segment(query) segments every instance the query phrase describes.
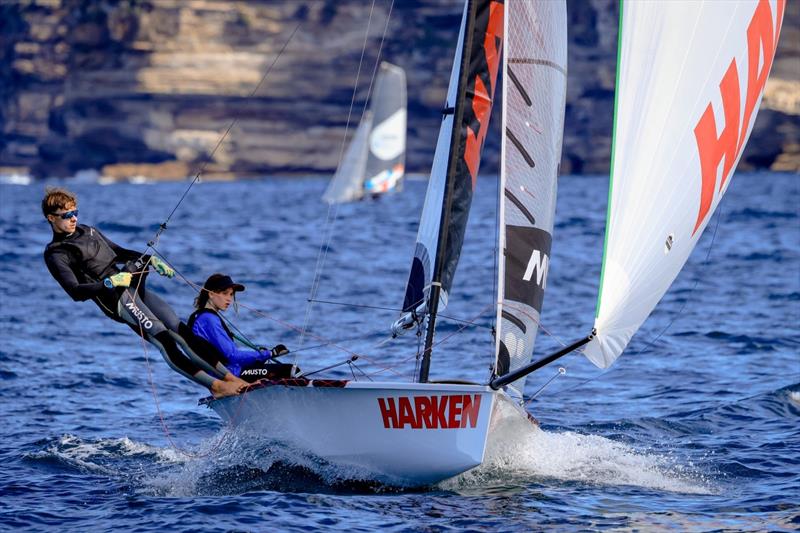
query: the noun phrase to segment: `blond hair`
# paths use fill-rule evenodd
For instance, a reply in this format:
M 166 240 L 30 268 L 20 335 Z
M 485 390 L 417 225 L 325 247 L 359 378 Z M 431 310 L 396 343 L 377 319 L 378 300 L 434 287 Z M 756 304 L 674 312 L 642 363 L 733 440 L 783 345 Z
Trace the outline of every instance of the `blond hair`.
M 41 204 L 43 214 L 45 218 L 49 215 L 60 209 L 65 209 L 71 205 L 77 205 L 77 195 L 64 188 L 48 186 L 45 190 L 45 195 Z

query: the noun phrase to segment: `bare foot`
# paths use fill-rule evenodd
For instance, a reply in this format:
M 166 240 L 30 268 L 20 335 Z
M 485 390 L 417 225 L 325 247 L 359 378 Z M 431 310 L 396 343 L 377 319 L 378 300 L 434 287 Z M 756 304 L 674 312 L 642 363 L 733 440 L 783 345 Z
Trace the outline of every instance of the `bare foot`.
M 243 387 L 246 387 L 250 385 L 250 383 L 236 376 L 231 373 L 227 373 L 223 379 L 227 382 L 236 383 Z
M 211 387 L 211 391 L 214 398 L 220 398 L 239 394 L 243 387 L 238 383 L 225 380 L 214 380 Z

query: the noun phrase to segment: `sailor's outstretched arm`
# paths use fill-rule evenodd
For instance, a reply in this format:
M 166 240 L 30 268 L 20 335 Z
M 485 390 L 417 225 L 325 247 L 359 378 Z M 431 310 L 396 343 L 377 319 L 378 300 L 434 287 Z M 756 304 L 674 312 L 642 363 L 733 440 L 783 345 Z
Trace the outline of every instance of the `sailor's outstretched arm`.
M 71 258 L 68 252 L 61 251 L 57 251 L 45 255 L 45 261 L 48 269 L 52 275 L 73 300 L 78 301 L 84 301 L 100 295 L 107 290 L 101 281 L 85 283 L 80 283 L 73 271 L 71 267 Z

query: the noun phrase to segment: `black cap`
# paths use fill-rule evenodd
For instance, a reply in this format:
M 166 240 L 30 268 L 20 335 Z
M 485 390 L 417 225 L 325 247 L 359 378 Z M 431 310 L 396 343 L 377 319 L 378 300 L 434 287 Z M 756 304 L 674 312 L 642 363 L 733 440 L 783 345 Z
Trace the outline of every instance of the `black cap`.
M 244 291 L 246 286 L 234 282 L 230 276 L 219 273 L 214 273 L 206 281 L 203 287 L 204 290 L 215 292 L 220 292 L 232 287 L 235 292 Z

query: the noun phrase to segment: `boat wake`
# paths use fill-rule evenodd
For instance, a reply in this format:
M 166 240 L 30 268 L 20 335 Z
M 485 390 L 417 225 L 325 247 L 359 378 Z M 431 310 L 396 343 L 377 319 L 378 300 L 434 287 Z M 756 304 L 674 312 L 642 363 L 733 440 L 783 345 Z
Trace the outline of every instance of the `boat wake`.
M 116 438 L 85 439 L 69 434 L 36 442 L 38 450 L 24 455 L 25 460 L 58 469 L 105 477 L 129 487 L 135 492 L 151 496 L 182 497 L 236 495 L 254 491 L 311 492 L 344 494 L 353 493 L 384 493 L 399 490 L 371 479 L 367 474 L 356 469 L 330 464 L 274 441 L 267 442 L 252 435 L 223 431 L 195 446 L 177 450 L 172 447 L 160 447 L 134 441 L 126 437 Z
M 161 472 L 145 480 L 139 490 L 152 495 L 175 497 L 236 495 L 256 491 L 335 493 L 339 494 L 384 493 L 399 490 L 371 478 L 369 474 L 354 467 L 335 465 L 285 443 L 267 439 L 251 433 L 223 431 L 194 450 L 194 456 L 187 459 L 176 468 Z
M 694 465 L 685 465 L 666 455 L 638 450 L 631 446 L 601 436 L 567 432 L 551 432 L 542 430 L 518 418 L 507 420 L 504 426 L 490 433 L 484 463 L 479 467 L 439 484 L 442 489 L 459 490 L 495 484 L 501 480 L 504 485 L 528 484 L 532 481 L 544 482 L 548 479 L 597 485 L 632 486 L 679 493 L 698 494 L 714 494 L 715 490 L 705 475 Z
M 133 441 L 126 437 L 85 440 L 70 434 L 66 434 L 59 437 L 39 441 L 40 451 L 28 453 L 24 456 L 26 460 L 54 465 L 64 468 L 77 470 L 82 472 L 116 477 L 123 476 L 134 467 L 180 463 L 184 460 L 180 453 L 170 448 L 161 448 Z

